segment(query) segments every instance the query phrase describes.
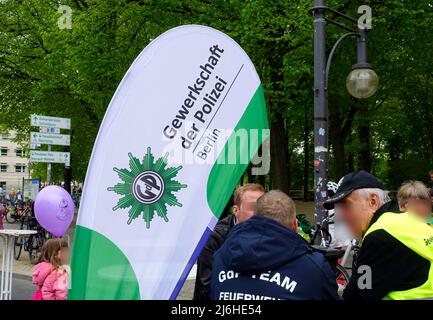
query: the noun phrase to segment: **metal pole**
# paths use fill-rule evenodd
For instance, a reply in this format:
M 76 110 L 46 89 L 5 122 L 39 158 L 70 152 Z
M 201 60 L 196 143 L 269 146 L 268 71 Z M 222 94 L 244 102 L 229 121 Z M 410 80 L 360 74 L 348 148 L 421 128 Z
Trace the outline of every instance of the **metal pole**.
M 0 236 L 3 241 L 3 251 L 2 262 L 1 281 L 0 296 L 0 300 L 11 300 L 12 286 L 13 263 L 14 237 L 9 235 L 4 234 Z
M 12 298 L 12 288 L 13 268 L 13 261 L 15 237 L 9 237 L 8 241 L 9 241 L 8 249 L 9 259 L 9 263 L 7 267 L 8 275 L 8 283 L 7 281 L 8 287 L 7 300 L 11 300 Z
M 357 62 L 354 66 L 354 67 L 361 68 L 371 68 L 371 64 L 368 63 L 367 48 L 367 30 L 365 29 L 358 29 L 358 31 L 357 36 L 358 34 L 357 43 Z
M 51 163 L 47 163 L 47 185 L 51 184 L 50 183 L 51 177 Z M 51 151 L 51 145 L 48 145 L 48 151 Z
M 2 268 L 1 272 L 0 289 L 0 300 L 5 300 L 5 297 L 4 297 L 6 289 L 5 285 L 6 277 L 6 262 L 7 242 L 7 236 L 5 235 L 0 235 L 0 239 L 2 240 L 3 249 L 2 260 Z
M 327 197 L 328 165 L 328 125 L 327 121 L 328 116 L 327 107 L 327 92 L 325 89 L 326 73 L 326 30 L 325 12 L 326 0 L 315 0 L 314 6 L 319 7 L 313 10 L 314 24 L 314 148 L 314 183 L 315 205 L 315 222 L 320 224 L 326 215 L 326 211 L 323 207 L 323 203 Z

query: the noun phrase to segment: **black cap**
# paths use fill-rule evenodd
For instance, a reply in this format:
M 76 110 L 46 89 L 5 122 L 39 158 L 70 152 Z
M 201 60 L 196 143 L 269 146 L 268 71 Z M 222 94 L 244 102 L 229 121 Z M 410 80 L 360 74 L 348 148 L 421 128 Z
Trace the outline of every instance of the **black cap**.
M 325 209 L 329 210 L 334 208 L 334 204 L 349 195 L 353 191 L 357 189 L 370 188 L 376 188 L 384 190 L 384 185 L 375 177 L 371 174 L 363 170 L 359 171 L 353 172 L 346 175 L 339 181 L 337 190 L 335 194 L 327 200 L 325 201 L 323 205 Z

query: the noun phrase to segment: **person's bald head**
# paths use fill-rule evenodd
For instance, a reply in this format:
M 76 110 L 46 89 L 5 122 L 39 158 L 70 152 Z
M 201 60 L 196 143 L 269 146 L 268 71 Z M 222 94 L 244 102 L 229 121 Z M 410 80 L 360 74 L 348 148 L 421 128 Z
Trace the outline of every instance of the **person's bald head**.
M 255 214 L 259 216 L 263 216 L 274 220 L 287 227 L 288 228 L 296 231 L 297 227 L 296 214 L 296 210 L 294 201 L 285 193 L 279 190 L 271 190 L 260 197 L 257 201 L 256 209 Z

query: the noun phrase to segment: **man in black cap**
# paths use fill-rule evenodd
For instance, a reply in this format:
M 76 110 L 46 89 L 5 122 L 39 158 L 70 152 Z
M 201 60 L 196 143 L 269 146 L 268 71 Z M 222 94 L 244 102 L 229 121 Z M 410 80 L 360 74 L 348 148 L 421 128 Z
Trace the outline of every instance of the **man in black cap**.
M 335 207 L 336 213 L 347 226 L 354 236 L 362 239 L 362 244 L 359 254 L 358 261 L 348 285 L 343 295 L 343 299 L 396 299 L 400 300 L 413 299 L 428 299 L 433 298 L 433 229 L 412 215 L 399 212 L 394 203 L 390 199 L 381 182 L 367 171 L 359 171 L 348 174 L 341 179 L 336 193 L 324 203 L 324 207 L 329 210 Z

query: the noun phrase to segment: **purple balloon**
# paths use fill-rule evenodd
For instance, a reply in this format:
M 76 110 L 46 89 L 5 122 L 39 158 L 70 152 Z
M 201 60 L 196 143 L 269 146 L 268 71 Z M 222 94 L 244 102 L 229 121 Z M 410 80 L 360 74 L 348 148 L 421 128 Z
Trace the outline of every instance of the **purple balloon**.
M 59 186 L 52 185 L 43 188 L 36 197 L 34 205 L 35 216 L 40 225 L 57 237 L 62 237 L 66 232 L 74 216 L 74 203 L 69 193 L 63 188 Z

